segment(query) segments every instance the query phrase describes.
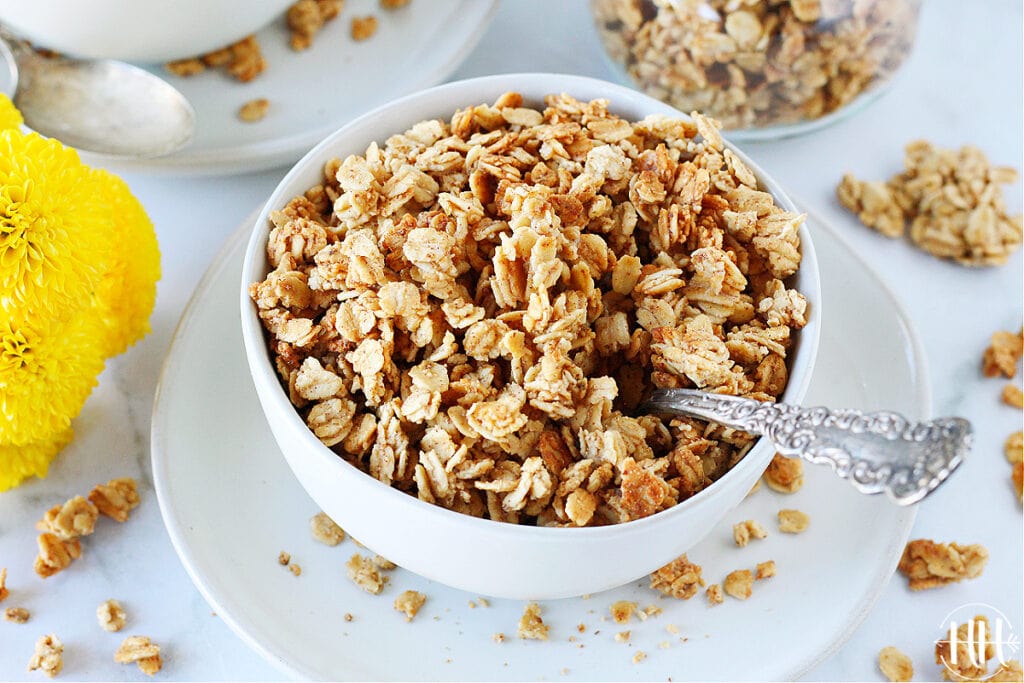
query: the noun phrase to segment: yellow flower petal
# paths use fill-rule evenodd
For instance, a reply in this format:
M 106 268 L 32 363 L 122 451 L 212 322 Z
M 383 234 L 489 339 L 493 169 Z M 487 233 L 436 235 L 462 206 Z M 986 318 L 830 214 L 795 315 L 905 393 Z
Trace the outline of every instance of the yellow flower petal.
M 154 306 L 156 294 L 156 284 L 160 276 L 160 255 L 154 228 L 140 203 L 131 193 L 126 183 L 119 178 L 102 170 L 95 170 L 98 181 L 104 188 L 114 215 L 113 240 L 115 247 L 109 268 L 100 281 L 96 291 L 97 314 L 109 329 L 109 343 L 105 348 L 105 356 L 117 355 L 150 331 L 149 318 Z
M 34 442 L 19 446 L 15 446 L 0 444 L 0 493 L 18 485 L 31 476 L 45 478 L 50 464 L 62 448 L 70 442 L 74 431 L 68 427 L 54 438 L 46 441 Z
M 23 119 L 20 113 L 6 95 L 0 93 L 0 130 L 9 129 L 18 129 L 23 123 Z

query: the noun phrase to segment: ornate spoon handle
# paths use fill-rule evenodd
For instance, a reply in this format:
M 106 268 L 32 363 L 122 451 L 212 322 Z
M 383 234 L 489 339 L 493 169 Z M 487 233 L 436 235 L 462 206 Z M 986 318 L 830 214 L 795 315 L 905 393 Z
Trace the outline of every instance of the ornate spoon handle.
M 920 501 L 946 479 L 961 463 L 971 448 L 972 432 L 970 423 L 962 418 L 950 417 L 923 422 L 913 422 L 894 412 L 865 413 L 855 410 L 818 407 L 807 408 L 781 403 L 767 403 L 744 398 L 685 389 L 657 389 L 637 412 L 695 417 L 769 438 L 781 455 L 800 457 L 815 464 L 828 463 L 840 477 L 849 479 L 858 490 L 867 494 L 886 493 L 896 504 L 907 505 Z

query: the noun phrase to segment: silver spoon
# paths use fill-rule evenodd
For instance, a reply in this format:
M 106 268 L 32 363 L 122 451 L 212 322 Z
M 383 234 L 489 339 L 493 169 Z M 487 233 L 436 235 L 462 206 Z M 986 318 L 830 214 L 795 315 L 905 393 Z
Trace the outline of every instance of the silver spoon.
M 165 155 L 183 147 L 191 139 L 195 124 L 195 113 L 186 98 L 170 84 L 142 69 L 126 63 L 110 60 L 83 60 L 41 57 L 25 43 L 0 30 L 0 56 L 9 66 L 9 89 L 15 93 L 12 98 L 29 128 L 81 150 L 120 157 L 147 158 Z
M 886 493 L 896 504 L 907 505 L 920 501 L 950 476 L 970 451 L 973 429 L 966 419 L 950 417 L 915 423 L 894 412 L 863 413 L 856 410 L 834 410 L 822 407 L 803 407 L 685 389 L 656 389 L 636 412 L 695 417 L 768 438 L 781 455 L 801 458 L 815 464 L 829 463 L 841 478 L 848 478 L 859 491 L 868 494 Z

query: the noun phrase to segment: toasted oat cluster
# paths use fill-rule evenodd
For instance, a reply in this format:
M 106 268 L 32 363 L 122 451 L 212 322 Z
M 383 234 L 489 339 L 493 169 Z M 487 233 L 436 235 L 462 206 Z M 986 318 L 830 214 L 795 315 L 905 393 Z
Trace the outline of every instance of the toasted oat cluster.
M 780 532 L 795 534 L 801 533 L 808 528 L 810 521 L 810 516 L 800 510 L 792 509 L 781 509 L 777 514 L 778 524 Z
M 607 101 L 580 102 L 566 95 L 547 96 L 544 110 L 527 108 L 518 93 L 506 93 L 494 104 L 459 109 L 449 121 L 425 120 L 364 153 L 326 164 L 323 182 L 274 213 L 267 251 L 272 271 L 249 291 L 267 331 L 276 367 L 292 401 L 315 435 L 344 459 L 385 483 L 449 509 L 506 522 L 558 526 L 594 526 L 642 518 L 669 507 L 705 488 L 746 454 L 754 437 L 694 420 L 634 414 L 644 392 L 653 387 L 692 387 L 772 401 L 787 382 L 786 356 L 795 332 L 807 323 L 807 301 L 784 282 L 800 267 L 799 227 L 804 217 L 782 210 L 722 141 L 715 122 L 695 114 L 692 122 L 655 116 L 633 123 L 609 113 Z
M 942 544 L 926 539 L 919 539 L 908 542 L 898 565 L 898 570 L 908 578 L 910 590 L 920 590 L 937 587 L 967 579 L 972 579 L 981 575 L 989 556 L 987 549 L 981 545 Z
M 239 119 L 244 122 L 253 123 L 260 121 L 265 117 L 270 107 L 270 101 L 265 98 L 257 98 L 245 102 L 239 109 L 237 114 Z
M 753 520 L 745 520 L 733 525 L 733 536 L 736 546 L 741 547 L 745 547 L 751 539 L 762 539 L 767 537 L 767 531 L 757 522 Z
M 99 514 L 97 507 L 81 496 L 75 496 L 61 505 L 57 505 L 48 510 L 40 521 L 36 525 L 38 530 L 51 533 L 63 540 L 67 540 L 92 534 Z
M 105 484 L 97 484 L 89 494 L 89 501 L 94 504 L 100 513 L 120 523 L 127 521 L 130 512 L 140 504 L 140 498 L 137 488 L 137 482 L 132 478 L 117 478 L 109 481 Z
M 904 61 L 914 41 L 918 2 L 914 0 L 611 0 L 592 0 L 597 26 L 610 57 L 622 66 L 640 89 L 685 111 L 699 109 L 721 120 L 727 128 L 762 127 L 818 118 L 839 108 L 888 79 Z
M 40 670 L 52 679 L 59 674 L 63 667 L 63 644 L 54 633 L 40 637 L 36 642 L 34 652 L 28 664 L 28 671 Z
M 765 471 L 762 478 L 771 489 L 781 493 L 791 494 L 799 490 L 803 485 L 803 461 L 799 458 L 791 458 L 776 454 Z
M 98 605 L 96 612 L 98 622 L 101 628 L 109 632 L 115 632 L 119 631 L 124 627 L 127 617 L 125 610 L 117 600 L 109 599 Z
M 1018 362 L 1024 354 L 1024 327 L 1019 334 L 1001 330 L 993 333 L 990 342 L 983 355 L 982 364 L 982 371 L 985 377 L 994 377 L 1001 375 L 1012 379 L 1016 374 L 1016 367 Z
M 122 643 L 114 654 L 114 661 L 122 664 L 135 662 L 142 672 L 149 676 L 153 676 L 161 670 L 163 663 L 160 652 L 160 647 L 147 636 L 129 636 Z
M 267 65 L 258 41 L 253 34 L 236 43 L 200 56 L 166 63 L 165 68 L 174 75 L 186 78 L 201 73 L 208 68 L 223 68 L 228 75 L 243 83 L 249 82 L 265 70 Z
M 335 18 L 340 12 L 344 3 L 343 0 L 298 0 L 286 11 L 286 22 L 291 32 L 290 39 L 290 47 L 296 51 L 303 51 L 311 46 L 314 37 L 323 27 L 327 23 Z
M 519 639 L 548 640 L 549 634 L 549 626 L 545 624 L 541 616 L 541 609 L 540 605 L 534 602 L 530 602 L 525 606 L 524 611 L 519 621 L 517 632 Z
M 425 595 L 419 592 L 412 590 L 406 590 L 399 595 L 394 601 L 393 605 L 396 610 L 404 613 L 407 622 L 411 622 L 425 603 L 427 599 Z
M 348 577 L 359 587 L 372 594 L 379 594 L 390 579 L 381 573 L 382 569 L 387 570 L 394 569 L 395 565 L 386 566 L 382 567 L 372 559 L 356 553 L 352 555 L 345 566 Z
M 880 652 L 878 658 L 878 665 L 881 672 L 885 675 L 888 680 L 894 683 L 911 681 L 914 673 L 912 662 L 909 657 L 894 646 L 886 646 Z
M 3 615 L 5 620 L 11 622 L 19 624 L 23 624 L 28 622 L 31 616 L 30 612 L 26 608 L 18 607 L 10 607 L 5 609 Z
M 322 543 L 329 546 L 335 546 L 344 541 L 346 535 L 343 529 L 339 526 L 325 513 L 321 511 L 315 515 L 310 520 L 310 530 L 313 538 Z
M 732 571 L 727 575 L 723 582 L 723 587 L 726 593 L 735 598 L 741 600 L 746 600 L 751 596 L 754 577 L 752 571 L 745 569 Z
M 1017 182 L 1017 172 L 1013 168 L 992 166 L 982 150 L 969 145 L 956 150 L 940 149 L 921 139 L 905 146 L 904 173 L 895 175 L 887 183 L 859 181 L 850 174 L 845 175 L 837 188 L 838 200 L 865 224 L 892 238 L 903 237 L 908 226 L 911 241 L 926 252 L 941 258 L 952 259 L 966 266 L 1001 266 L 1022 243 L 1022 216 L 1008 216 L 1001 185 Z M 991 370 L 986 358 L 986 374 Z
M 668 564 L 658 569 L 650 575 L 650 587 L 674 598 L 688 600 L 696 594 L 699 588 L 704 586 L 705 582 L 701 575 L 702 571 L 701 566 L 690 562 L 685 553 Z

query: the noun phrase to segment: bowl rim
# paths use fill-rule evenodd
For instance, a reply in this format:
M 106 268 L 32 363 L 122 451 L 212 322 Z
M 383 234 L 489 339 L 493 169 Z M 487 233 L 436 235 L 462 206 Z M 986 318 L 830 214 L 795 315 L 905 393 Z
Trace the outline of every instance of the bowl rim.
M 455 81 L 419 91 L 384 104 L 356 118 L 323 139 L 290 168 L 263 205 L 250 234 L 241 271 L 240 308 L 243 341 L 250 371 L 266 419 L 269 408 L 299 440 L 291 450 L 300 450 L 322 460 L 338 473 L 342 480 L 373 494 L 387 496 L 388 504 L 446 523 L 462 524 L 486 532 L 550 540 L 613 538 L 669 524 L 692 508 L 720 496 L 727 488 L 719 483 L 739 477 L 741 472 L 769 460 L 768 453 L 775 450 L 768 438 L 760 437 L 741 460 L 705 489 L 666 509 L 640 519 L 594 527 L 544 527 L 509 523 L 477 517 L 423 501 L 382 482 L 346 461 L 315 437 L 288 398 L 274 369 L 262 326 L 248 293 L 249 284 L 258 281 L 254 267 L 262 261 L 269 230 L 269 214 L 309 188 L 292 188 L 314 166 L 319 173 L 329 158 L 362 153 L 371 142 L 383 142 L 379 137 L 368 137 L 363 131 L 376 125 L 378 119 L 401 112 L 405 129 L 418 122 L 430 118 L 443 100 L 443 111 L 452 114 L 456 108 L 491 100 L 508 90 L 523 92 L 525 103 L 540 99 L 534 92 L 579 94 L 596 91 L 609 102 L 611 112 L 629 109 L 646 112 L 641 116 L 625 115 L 631 121 L 654 113 L 690 120 L 690 116 L 640 92 L 600 79 L 560 73 L 527 72 L 485 76 Z M 807 392 L 818 350 L 821 313 L 820 277 L 813 243 L 806 219 L 800 224 L 801 261 L 799 290 L 807 300 L 811 313 L 807 325 L 798 332 L 782 400 L 799 404 Z M 724 136 L 726 146 L 748 166 L 758 180 L 759 188 L 770 193 L 781 208 L 796 213 L 801 213 L 777 182 Z M 386 137 L 402 131 L 391 130 Z

